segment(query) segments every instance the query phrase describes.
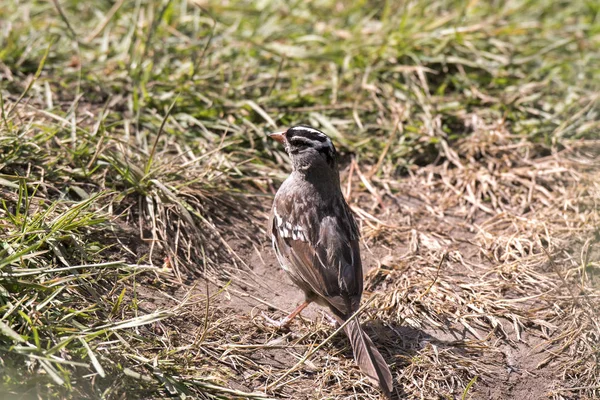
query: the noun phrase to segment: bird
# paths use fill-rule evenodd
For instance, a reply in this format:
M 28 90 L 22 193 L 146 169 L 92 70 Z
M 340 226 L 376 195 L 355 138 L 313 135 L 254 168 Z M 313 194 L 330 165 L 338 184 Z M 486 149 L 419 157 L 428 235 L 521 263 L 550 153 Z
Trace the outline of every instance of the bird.
M 292 172 L 276 192 L 270 216 L 268 229 L 279 264 L 292 280 L 305 294 L 305 300 L 291 314 L 279 321 L 278 327 L 285 326 L 312 302 L 329 308 L 338 323 L 343 324 L 359 309 L 363 288 L 363 275 L 359 244 L 360 232 L 355 219 L 341 191 L 336 149 L 331 139 L 319 130 L 306 125 L 296 125 L 284 131 L 268 134 L 272 138 L 283 145 L 292 162 Z M 393 389 L 391 372 L 386 362 L 355 317 L 345 325 L 344 330 L 350 341 L 355 359 L 360 369 L 374 384 L 379 386 L 385 397 L 390 398 Z

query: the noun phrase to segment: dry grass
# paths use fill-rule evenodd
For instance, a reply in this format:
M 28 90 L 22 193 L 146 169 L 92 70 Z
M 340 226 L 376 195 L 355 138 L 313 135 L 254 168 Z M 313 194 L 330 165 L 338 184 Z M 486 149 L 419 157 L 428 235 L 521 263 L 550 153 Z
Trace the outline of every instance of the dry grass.
M 382 185 L 400 193 L 419 193 L 413 201 L 400 202 L 402 215 L 410 220 L 410 231 L 405 229 L 393 238 L 409 245 L 403 255 L 388 261 L 371 278 L 375 283 L 373 290 L 384 290 L 386 296 L 379 306 L 378 318 L 385 321 L 394 320 L 426 333 L 433 332 L 456 340 L 432 341 L 441 347 L 439 358 L 423 371 L 411 367 L 402 369 L 399 382 L 414 382 L 404 387 L 410 397 L 426 391 L 432 398 L 445 393 L 455 398 L 471 379 L 477 377 L 476 392 L 482 399 L 492 395 L 477 389 L 479 385 L 490 389 L 500 384 L 513 352 L 521 359 L 518 366 L 533 374 L 525 388 L 552 398 L 595 398 L 598 394 L 598 347 L 594 344 L 599 332 L 594 304 L 599 294 L 597 281 L 598 255 L 590 250 L 598 240 L 597 176 L 599 172 L 596 161 L 598 141 L 571 143 L 568 148 L 551 155 L 540 157 L 527 145 L 514 146 L 511 153 L 505 153 L 506 143 L 491 144 L 480 150 L 485 156 L 460 168 L 449 168 L 449 164 L 416 170 L 414 176 L 405 182 L 382 181 Z M 547 379 L 540 386 L 551 384 L 546 391 L 536 392 L 535 377 L 544 375 L 546 368 L 562 378 Z M 442 385 L 418 385 L 425 378 L 430 381 L 441 380 Z M 376 238 L 394 233 L 374 231 L 370 233 Z M 455 147 L 460 150 L 473 142 L 466 140 Z M 448 375 L 453 375 L 457 386 L 448 385 Z M 495 168 L 499 160 L 510 168 Z M 459 161 L 470 155 L 458 152 Z M 527 345 L 525 350 L 517 351 L 521 343 Z

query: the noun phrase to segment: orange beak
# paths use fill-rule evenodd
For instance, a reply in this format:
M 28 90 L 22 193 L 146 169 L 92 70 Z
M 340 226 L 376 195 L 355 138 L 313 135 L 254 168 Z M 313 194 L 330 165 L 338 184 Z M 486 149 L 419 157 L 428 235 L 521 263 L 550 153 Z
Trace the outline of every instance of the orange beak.
M 286 143 L 285 142 L 285 135 L 286 131 L 281 131 L 283 132 L 277 132 L 269 134 L 269 137 L 273 139 L 282 144 Z

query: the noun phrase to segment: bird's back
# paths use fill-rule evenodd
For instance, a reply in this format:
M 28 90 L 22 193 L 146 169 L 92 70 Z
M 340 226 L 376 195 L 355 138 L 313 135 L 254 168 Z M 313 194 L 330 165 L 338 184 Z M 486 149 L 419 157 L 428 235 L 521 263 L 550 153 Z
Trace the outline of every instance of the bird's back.
M 359 248 L 359 235 L 356 223 L 342 195 L 334 196 L 299 176 L 292 174 L 280 188 L 274 200 L 271 227 L 273 243 L 282 267 L 289 273 L 293 281 L 318 302 L 327 304 L 336 314 L 341 314 L 346 317 L 358 308 L 363 287 L 362 267 Z

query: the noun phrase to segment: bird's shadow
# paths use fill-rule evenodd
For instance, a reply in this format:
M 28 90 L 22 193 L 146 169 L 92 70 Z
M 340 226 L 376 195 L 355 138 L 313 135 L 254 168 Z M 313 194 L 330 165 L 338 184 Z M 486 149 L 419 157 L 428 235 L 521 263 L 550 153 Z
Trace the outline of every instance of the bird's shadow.
M 451 340 L 442 340 L 422 330 L 408 326 L 391 323 L 385 323 L 380 320 L 372 320 L 362 324 L 363 330 L 367 333 L 390 367 L 393 376 L 397 377 L 400 371 L 410 365 L 422 349 L 431 344 L 441 347 L 451 347 L 459 353 L 463 350 L 455 344 L 467 339 L 469 332 L 455 329 L 447 325 L 442 329 L 446 335 L 452 338 Z M 344 356 L 352 358 L 353 354 L 347 338 L 344 336 L 334 342 L 334 346 L 338 347 Z M 405 393 L 399 383 L 394 380 L 394 391 L 392 395 L 392 399 L 403 399 L 408 398 L 409 394 Z

